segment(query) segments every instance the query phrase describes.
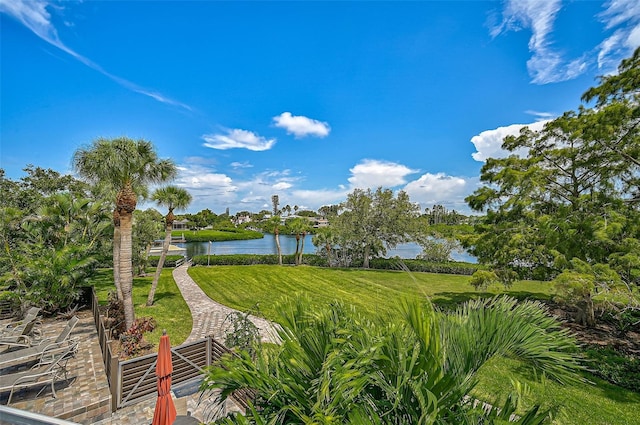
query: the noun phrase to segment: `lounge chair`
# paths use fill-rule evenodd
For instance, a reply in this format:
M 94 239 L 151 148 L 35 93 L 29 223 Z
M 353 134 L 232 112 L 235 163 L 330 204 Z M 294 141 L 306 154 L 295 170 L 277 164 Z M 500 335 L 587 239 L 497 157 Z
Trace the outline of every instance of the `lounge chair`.
M 0 369 L 25 363 L 34 361 L 41 357 L 46 353 L 53 355 L 61 350 L 64 350 L 69 343 L 69 337 L 79 320 L 76 315 L 69 320 L 64 328 L 56 338 L 44 338 L 36 345 L 29 347 L 22 347 L 12 351 L 0 354 Z
M 34 316 L 30 321 L 25 320 L 22 324 L 20 324 L 5 333 L 0 334 L 0 346 L 7 345 L 10 347 L 27 347 L 32 345 L 31 335 L 34 334 L 39 335 L 41 332 L 34 327 L 41 322 Z
M 14 319 L 3 322 L 0 326 L 0 335 L 3 335 L 8 332 L 13 332 L 13 328 L 14 329 L 24 323 L 36 319 L 41 309 L 37 307 L 31 307 L 22 319 Z
M 28 370 L 9 374 L 4 374 L 0 376 L 0 392 L 10 391 L 10 393 L 7 404 L 11 403 L 12 397 L 15 391 L 20 389 L 29 387 L 42 386 L 42 389 L 37 393 L 36 397 L 40 395 L 47 385 L 50 385 L 53 397 L 56 398 L 55 383 L 63 377 L 67 380 L 67 372 L 66 365 L 67 361 L 77 353 L 78 347 L 78 342 L 67 345 L 66 349 L 60 352 L 51 358 L 43 356 L 40 362 Z

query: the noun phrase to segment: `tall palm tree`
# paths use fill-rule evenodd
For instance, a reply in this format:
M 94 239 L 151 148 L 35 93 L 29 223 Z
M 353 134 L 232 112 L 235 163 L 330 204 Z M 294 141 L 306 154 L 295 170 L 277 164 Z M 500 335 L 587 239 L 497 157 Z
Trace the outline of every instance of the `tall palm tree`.
M 548 315 L 540 303 L 527 301 L 519 304 L 511 297 L 471 301 L 452 312 L 438 312 L 429 304 L 405 303 L 398 314 L 373 319 L 361 316 L 339 303 L 311 307 L 310 301 L 299 298 L 279 306 L 278 331 L 282 344 L 263 348 L 254 361 L 247 353 L 226 356 L 206 373 L 202 389 L 219 389 L 222 401 L 236 390 L 251 389 L 257 394 L 246 414 L 227 418 L 224 423 L 251 424 L 434 424 L 490 424 L 495 419 L 506 419 L 514 409 L 513 398 L 500 410 L 494 407 L 491 412 L 475 411 L 467 396 L 476 383 L 479 368 L 493 358 L 508 356 L 521 359 L 537 370 L 561 382 L 578 378 L 575 373 L 580 367 L 575 355 L 576 343 L 555 319 Z M 549 419 L 548 414 L 533 407 L 518 423 L 539 424 Z
M 168 186 L 158 189 L 153 193 L 152 198 L 158 206 L 163 206 L 168 208 L 168 212 L 165 218 L 165 237 L 162 251 L 148 296 L 146 305 L 149 306 L 153 305 L 155 293 L 159 279 L 169 248 L 171 240 L 171 235 L 175 218 L 173 213 L 174 209 L 184 209 L 188 207 L 192 199 L 191 195 L 185 189 L 174 186 Z
M 281 217 L 278 215 L 274 215 L 269 219 L 268 223 L 270 227 L 273 226 L 273 229 L 275 240 L 277 250 L 278 260 L 279 265 L 282 265 L 282 252 L 279 238 L 279 234 L 280 230 L 279 229 L 281 222 Z
M 172 160 L 159 158 L 152 143 L 143 139 L 135 140 L 124 137 L 113 139 L 98 138 L 89 146 L 79 148 L 73 155 L 73 166 L 79 175 L 94 183 L 102 182 L 107 184 L 116 190 L 115 211 L 119 219 L 120 226 L 119 275 L 120 288 L 122 292 L 126 326 L 132 327 L 135 317 L 132 296 L 133 273 L 132 260 L 132 213 L 136 209 L 138 195 L 144 196 L 148 185 L 162 183 L 170 180 L 176 176 L 178 170 Z

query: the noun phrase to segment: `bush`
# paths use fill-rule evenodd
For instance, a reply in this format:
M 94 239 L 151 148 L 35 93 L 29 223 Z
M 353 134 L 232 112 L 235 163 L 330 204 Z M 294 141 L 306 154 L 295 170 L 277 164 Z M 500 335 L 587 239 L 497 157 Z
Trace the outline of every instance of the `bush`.
M 460 262 L 453 262 L 437 263 L 420 260 L 409 259 L 389 258 L 375 258 L 370 261 L 370 266 L 372 269 L 393 270 L 403 269 L 402 264 L 410 271 L 420 272 L 466 275 L 471 275 L 481 267 L 475 264 Z
M 144 333 L 151 332 L 155 329 L 156 325 L 155 319 L 151 317 L 143 317 L 135 320 L 133 326 L 120 335 L 121 354 L 127 357 L 133 357 L 140 353 L 149 347 L 149 344 L 144 342 L 143 337 Z
M 184 258 L 183 256 L 179 255 L 168 255 L 165 259 L 164 266 L 162 267 L 167 267 L 169 268 L 176 267 L 176 262 Z M 160 257 L 158 256 L 150 256 L 148 259 L 148 265 L 152 267 L 157 267 Z
M 274 254 L 265 255 L 247 254 L 235 254 L 233 255 L 197 255 L 192 258 L 192 264 L 197 265 L 256 265 L 260 264 L 273 265 L 278 265 L 278 256 Z M 322 267 L 327 265 L 326 259 L 314 254 L 305 254 L 303 257 L 303 264 L 308 265 L 318 266 Z M 282 264 L 291 265 L 295 264 L 295 260 L 294 255 L 282 255 Z
M 586 366 L 594 374 L 614 384 L 636 392 L 640 392 L 640 358 L 621 353 L 611 348 L 603 348 L 594 346 L 584 350 L 587 357 Z
M 495 272 L 486 270 L 479 270 L 474 272 L 471 278 L 469 283 L 477 290 L 486 290 L 490 286 L 495 283 L 499 283 L 499 279 Z

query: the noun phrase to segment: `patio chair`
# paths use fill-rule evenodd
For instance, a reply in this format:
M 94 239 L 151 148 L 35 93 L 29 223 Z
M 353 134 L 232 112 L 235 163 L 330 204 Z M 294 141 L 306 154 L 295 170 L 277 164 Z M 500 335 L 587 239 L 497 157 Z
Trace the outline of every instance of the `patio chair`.
M 0 336 L 7 332 L 11 332 L 16 327 L 26 322 L 31 321 L 37 317 L 41 309 L 38 307 L 31 307 L 27 312 L 22 319 L 13 319 L 5 321 L 0 325 Z
M 78 342 L 71 343 L 65 349 L 51 358 L 42 357 L 40 361 L 29 370 L 8 374 L 4 374 L 0 376 L 0 392 L 10 392 L 7 404 L 10 404 L 15 391 L 24 388 L 42 386 L 42 389 L 37 393 L 36 398 L 40 395 L 49 384 L 51 386 L 52 396 L 56 398 L 55 385 L 64 375 L 64 380 L 67 380 L 67 371 L 66 364 L 68 360 L 76 355 L 78 348 Z
M 40 324 L 40 322 L 35 315 L 29 320 L 25 319 L 22 323 L 16 326 L 7 332 L 0 334 L 0 346 L 7 345 L 10 347 L 27 347 L 32 345 L 32 341 L 31 338 L 32 334 L 39 335 L 41 332 L 34 327 Z
M 64 328 L 57 337 L 44 338 L 35 345 L 28 347 L 21 347 L 13 351 L 0 354 L 0 369 L 34 361 L 41 357 L 47 352 L 50 356 L 60 351 L 65 349 L 69 342 L 69 337 L 79 320 L 76 315 L 69 320 Z

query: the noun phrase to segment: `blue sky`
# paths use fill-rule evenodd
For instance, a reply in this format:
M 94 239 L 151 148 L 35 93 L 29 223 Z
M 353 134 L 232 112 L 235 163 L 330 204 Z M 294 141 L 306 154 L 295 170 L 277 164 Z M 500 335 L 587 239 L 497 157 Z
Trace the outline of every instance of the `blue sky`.
M 501 155 L 501 139 L 527 124 L 539 129 L 545 120 L 579 107 L 581 93 L 597 83 L 597 76 L 614 72 L 618 63 L 640 45 L 640 4 L 637 0 L 565 1 L 319 2 L 107 1 L 0 0 L 0 166 L 10 178 L 20 178 L 27 163 L 70 174 L 72 152 L 97 138 L 125 136 L 153 141 L 161 157 L 174 159 L 181 172 L 174 184 L 185 187 L 195 198 L 188 212 L 209 208 L 215 212 L 271 209 L 271 195 L 278 194 L 281 204 L 313 209 L 340 202 L 355 188 L 405 190 L 423 209 L 437 203 L 468 213 L 464 198 L 478 187 L 480 168 L 487 157 Z

